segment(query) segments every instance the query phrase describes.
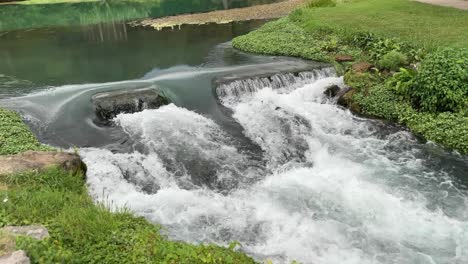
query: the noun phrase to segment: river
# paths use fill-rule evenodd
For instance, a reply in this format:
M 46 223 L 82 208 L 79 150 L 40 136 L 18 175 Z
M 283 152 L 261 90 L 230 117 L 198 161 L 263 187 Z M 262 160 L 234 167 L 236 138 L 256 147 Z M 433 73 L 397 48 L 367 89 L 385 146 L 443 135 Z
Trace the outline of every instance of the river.
M 235 72 L 249 72 L 276 63 L 301 63 L 296 59 L 250 55 L 233 50 L 228 41 L 259 26 L 262 21 L 221 25 L 187 26 L 179 30 L 156 31 L 132 28 L 119 23 L 10 32 L 0 38 L 0 69 L 1 105 L 21 112 L 42 142 L 65 148 L 76 146 L 88 167 L 87 182 L 90 193 L 96 201 L 103 201 L 113 207 L 127 207 L 152 222 L 162 224 L 170 238 L 196 243 L 209 242 L 226 245 L 233 241 L 240 242 L 242 250 L 260 261 L 270 259 L 277 263 L 289 263 L 294 260 L 304 263 L 438 263 L 457 264 L 468 263 L 468 157 L 445 150 L 433 143 L 423 141 L 398 125 L 356 116 L 323 94 L 324 89 L 332 83 L 343 87 L 343 80 L 331 68 L 321 67 L 299 76 L 277 75 L 278 88 L 273 80 L 267 85 L 240 82 L 214 88 L 213 79 Z M 90 99 L 97 92 L 158 86 L 174 103 L 155 110 L 119 115 L 111 126 L 96 123 Z

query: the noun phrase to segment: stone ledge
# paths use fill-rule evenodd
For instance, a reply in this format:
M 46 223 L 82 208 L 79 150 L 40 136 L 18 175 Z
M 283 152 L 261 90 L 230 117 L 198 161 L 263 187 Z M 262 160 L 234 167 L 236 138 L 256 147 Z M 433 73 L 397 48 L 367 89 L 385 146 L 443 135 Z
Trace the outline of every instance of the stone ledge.
M 79 156 L 76 154 L 64 152 L 48 152 L 28 151 L 23 153 L 12 155 L 0 156 L 0 175 L 5 175 L 16 174 L 31 171 L 43 171 L 52 167 L 58 167 L 71 172 L 86 171 L 86 167 Z

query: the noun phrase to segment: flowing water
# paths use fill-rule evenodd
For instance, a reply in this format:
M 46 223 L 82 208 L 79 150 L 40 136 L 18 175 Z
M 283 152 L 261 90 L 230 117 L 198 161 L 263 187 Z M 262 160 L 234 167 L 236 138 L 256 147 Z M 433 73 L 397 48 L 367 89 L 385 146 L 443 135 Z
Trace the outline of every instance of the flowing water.
M 324 89 L 332 84 L 343 87 L 343 80 L 331 69 L 317 64 L 315 69 L 296 74 L 279 73 L 271 78 L 262 77 L 217 84 L 213 80 L 233 73 L 246 72 L 283 63 L 303 63 L 292 59 L 247 55 L 232 49 L 222 38 L 209 37 L 206 45 L 189 42 L 202 47 L 183 66 L 157 65 L 151 56 L 133 65 L 144 72 L 146 65 L 156 65 L 140 78 L 132 77 L 125 71 L 109 78 L 92 71 L 74 76 L 83 84 L 63 85 L 67 78 L 49 80 L 33 73 L 28 77 L 5 79 L 4 87 L 23 87 L 21 95 L 5 89 L 2 106 L 21 111 L 43 141 L 65 147 L 76 145 L 88 167 L 87 181 L 90 193 L 98 201 L 112 202 L 113 207 L 126 207 L 155 223 L 160 223 L 171 238 L 195 243 L 210 242 L 225 245 L 238 240 L 243 251 L 260 261 L 268 258 L 276 263 L 289 263 L 294 260 L 304 263 L 433 263 L 468 264 L 468 222 L 467 157 L 447 151 L 432 143 L 425 143 L 401 127 L 380 121 L 361 118 L 336 105 L 335 99 L 324 96 Z M 174 103 L 158 109 L 116 116 L 113 126 L 103 126 L 95 122 L 89 98 L 96 92 L 146 87 L 159 86 Z M 211 26 L 211 30 L 225 30 L 229 25 Z M 174 54 L 180 52 L 176 46 L 165 51 Z M 180 64 L 174 56 L 174 65 Z M 173 34 L 168 32 L 150 34 Z

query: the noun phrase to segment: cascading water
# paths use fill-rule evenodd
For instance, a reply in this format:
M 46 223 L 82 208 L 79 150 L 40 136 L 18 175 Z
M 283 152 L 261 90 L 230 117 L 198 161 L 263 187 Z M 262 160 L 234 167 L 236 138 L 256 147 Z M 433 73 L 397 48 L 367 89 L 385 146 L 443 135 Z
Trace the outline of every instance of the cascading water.
M 277 263 L 289 263 L 294 260 L 304 263 L 446 263 L 457 264 L 468 263 L 468 192 L 452 176 L 448 168 L 439 165 L 440 161 L 435 154 L 427 154 L 430 144 L 421 144 L 409 133 L 401 129 L 381 130 L 382 123 L 353 116 L 350 112 L 337 106 L 323 95 L 324 89 L 332 84 L 343 86 L 342 78 L 330 77 L 331 72 L 321 72 L 320 78 L 283 75 L 268 80 L 240 81 L 217 88 L 217 94 L 224 106 L 232 110 L 233 118 L 242 126 L 244 135 L 260 147 L 261 151 L 251 151 L 210 118 L 184 108 L 171 105 L 134 114 L 121 114 L 114 120 L 134 142 L 133 153 L 114 153 L 108 150 L 92 148 L 82 149 L 81 154 L 89 168 L 87 178 L 91 195 L 98 200 L 112 200 L 116 206 L 125 206 L 153 222 L 163 224 L 172 238 L 193 242 L 212 242 L 224 245 L 234 240 L 239 241 L 244 251 L 259 260 L 270 259 Z M 289 80 L 284 90 L 274 83 L 276 79 Z M 293 83 L 296 89 L 290 89 Z
M 335 74 L 335 69 L 331 67 L 320 69 L 315 69 L 310 71 L 306 71 L 294 73 L 281 73 L 266 77 L 259 77 L 242 79 L 220 84 L 216 89 L 216 93 L 218 97 L 225 101 L 228 100 L 238 100 L 242 95 L 249 94 L 253 94 L 264 88 L 268 87 L 274 89 L 286 89 L 290 91 L 299 86 L 320 79 L 330 76 Z

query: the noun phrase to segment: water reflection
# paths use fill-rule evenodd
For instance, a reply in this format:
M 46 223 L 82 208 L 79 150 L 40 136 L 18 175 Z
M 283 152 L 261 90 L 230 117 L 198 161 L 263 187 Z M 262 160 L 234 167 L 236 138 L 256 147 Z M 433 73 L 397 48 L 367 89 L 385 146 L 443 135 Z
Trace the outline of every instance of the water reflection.
M 242 7 L 281 1 L 279 0 L 163 0 L 129 1 L 107 0 L 103 1 L 78 3 L 65 3 L 49 5 L 0 5 L 0 31 L 47 27 L 52 26 L 87 25 L 115 21 L 123 21 L 151 17 L 158 17 L 185 13 L 202 12 L 214 10 Z
M 99 25 L 40 29 L 29 31 L 15 31 L 0 37 L 0 75 L 9 77 L 0 78 L 0 97 L 5 97 L 24 92 L 29 89 L 39 89 L 43 87 L 70 84 L 107 82 L 139 78 L 153 69 L 163 69 L 178 65 L 196 66 L 205 63 L 205 58 L 217 44 L 231 40 L 235 36 L 245 33 L 261 25 L 263 21 L 250 21 L 252 22 L 233 23 L 221 25 L 193 26 L 184 26 L 180 29 L 157 31 L 150 29 L 133 28 L 123 23 L 97 24 Z M 20 82 L 25 85 L 16 85 L 21 80 L 28 80 Z

